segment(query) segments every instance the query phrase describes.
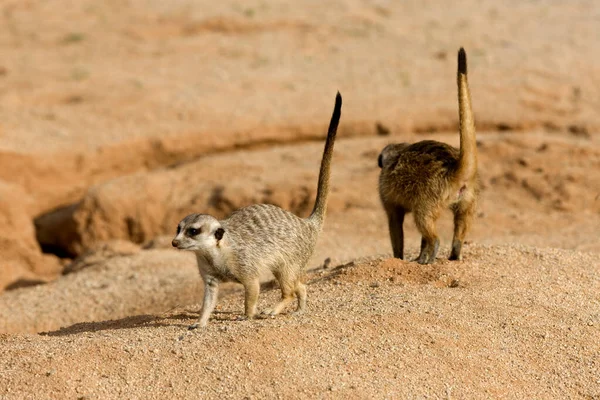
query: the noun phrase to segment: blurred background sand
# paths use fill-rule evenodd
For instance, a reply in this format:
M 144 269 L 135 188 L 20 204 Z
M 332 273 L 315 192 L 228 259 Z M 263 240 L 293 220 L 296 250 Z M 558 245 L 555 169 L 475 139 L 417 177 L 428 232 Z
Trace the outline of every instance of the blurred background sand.
M 594 1 L 552 2 L 435 1 L 340 1 L 336 2 L 190 1 L 7 1 L 0 4 L 0 291 L 1 398 L 329 397 L 592 398 L 600 397 L 600 296 L 600 62 L 600 6 Z M 325 228 L 309 267 L 310 314 L 246 322 L 233 321 L 242 309 L 242 294 L 236 285 L 226 285 L 216 315 L 206 331 L 186 332 L 201 302 L 202 286 L 191 255 L 168 249 L 176 223 L 189 212 L 208 212 L 222 218 L 235 209 L 254 202 L 269 202 L 306 216 L 312 206 L 325 133 L 337 89 L 345 100 L 334 158 L 331 196 Z M 392 260 L 386 224 L 376 191 L 378 151 L 389 142 L 435 139 L 457 145 L 456 52 L 461 45 L 467 50 L 470 83 L 478 131 L 479 167 L 483 184 L 481 204 L 462 263 L 445 261 L 452 232 L 450 214 L 441 219 L 442 251 L 434 267 Z M 406 237 L 409 255 L 416 255 L 420 238 L 409 216 Z M 277 288 L 267 283 L 260 301 L 263 309 L 277 299 Z

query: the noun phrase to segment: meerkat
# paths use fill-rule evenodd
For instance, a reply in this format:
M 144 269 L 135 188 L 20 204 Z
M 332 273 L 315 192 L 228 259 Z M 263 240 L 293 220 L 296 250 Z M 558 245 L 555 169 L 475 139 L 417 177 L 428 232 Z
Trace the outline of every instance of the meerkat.
M 316 199 L 311 215 L 304 219 L 273 205 L 263 204 L 253 205 L 236 210 L 227 218 L 220 221 L 210 215 L 202 214 L 192 214 L 185 217 L 178 225 L 176 235 L 172 242 L 173 246 L 179 249 L 192 251 L 195 253 L 200 274 L 204 282 L 204 297 L 199 319 L 190 329 L 206 326 L 217 300 L 219 282 L 230 281 L 239 282 L 244 286 L 245 296 L 245 318 L 252 319 L 257 314 L 257 302 L 260 288 L 259 277 L 263 271 L 271 271 L 280 285 L 282 296 L 281 301 L 269 312 L 270 316 L 278 314 L 297 296 L 297 312 L 305 311 L 306 304 L 306 285 L 301 281 L 307 263 L 313 252 L 325 218 L 329 190 L 330 170 L 335 139 L 341 113 L 342 99 L 338 91 L 328 131 L 319 174 Z
M 477 152 L 475 127 L 467 78 L 467 62 L 465 50 L 461 48 L 458 53 L 457 83 L 458 88 L 460 144 L 460 150 L 439 141 L 426 140 L 411 144 L 405 143 L 387 145 L 379 155 L 378 163 L 381 170 L 379 180 L 379 195 L 388 218 L 388 224 L 394 257 L 403 259 L 404 246 L 403 221 L 406 213 L 413 212 L 415 223 L 422 237 L 420 254 L 415 261 L 421 264 L 429 264 L 434 262 L 439 248 L 439 241 L 435 223 L 443 209 L 450 208 L 454 215 L 454 232 L 450 260 L 460 260 L 463 241 L 472 221 L 479 192 L 479 180 L 477 170 Z

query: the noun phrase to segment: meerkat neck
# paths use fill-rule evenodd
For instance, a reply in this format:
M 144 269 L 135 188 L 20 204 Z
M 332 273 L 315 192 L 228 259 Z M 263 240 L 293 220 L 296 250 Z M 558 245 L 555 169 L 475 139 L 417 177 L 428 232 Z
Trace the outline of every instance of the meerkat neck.
M 341 113 L 342 98 L 339 91 L 336 96 L 335 106 L 328 129 L 328 133 L 323 154 L 319 176 L 316 200 L 314 207 L 309 219 L 318 222 L 319 226 L 323 222 L 326 212 L 329 189 L 330 169 L 335 139 Z
M 228 265 L 231 257 L 231 246 L 228 240 L 224 239 L 220 240 L 218 246 L 208 249 L 204 249 L 201 251 L 196 251 L 196 256 L 199 260 L 201 259 L 206 261 L 210 265 L 219 269 L 223 266 Z
M 460 139 L 460 154 L 459 158 L 458 179 L 462 182 L 470 179 L 475 175 L 477 168 L 477 158 L 476 137 L 475 124 L 471 104 L 470 91 L 468 86 L 467 73 L 467 64 L 466 53 L 462 47 L 458 54 L 458 64 L 457 79 L 458 91 L 459 113 Z

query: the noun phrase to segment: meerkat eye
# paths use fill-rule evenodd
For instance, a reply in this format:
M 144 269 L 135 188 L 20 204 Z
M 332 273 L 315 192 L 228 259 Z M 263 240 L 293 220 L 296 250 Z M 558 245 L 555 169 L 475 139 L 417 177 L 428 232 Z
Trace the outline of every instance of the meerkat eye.
M 179 226 L 177 226 L 176 234 L 178 235 L 181 231 L 181 227 Z
M 199 228 L 189 228 L 187 231 L 188 236 L 190 236 L 190 237 L 198 235 L 201 231 L 201 229 Z

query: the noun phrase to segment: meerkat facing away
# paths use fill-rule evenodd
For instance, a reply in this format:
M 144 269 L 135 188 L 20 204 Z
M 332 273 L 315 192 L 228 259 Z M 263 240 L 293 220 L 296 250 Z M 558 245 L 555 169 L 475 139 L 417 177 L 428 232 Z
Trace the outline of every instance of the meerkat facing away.
M 420 253 L 416 261 L 422 264 L 433 263 L 438 252 L 439 242 L 435 224 L 442 210 L 449 207 L 454 212 L 454 236 L 449 260 L 460 260 L 463 241 L 472 221 L 479 192 L 479 180 L 477 170 L 477 155 L 475 127 L 467 78 L 467 63 L 465 50 L 461 48 L 458 53 L 458 68 L 457 75 L 460 135 L 460 150 L 444 143 L 431 140 L 425 140 L 413 144 L 403 143 L 387 145 L 379 155 L 378 163 L 381 170 L 379 180 L 379 194 L 388 218 L 388 223 L 394 257 L 403 259 L 404 244 L 403 225 L 405 213 L 413 211 L 416 225 L 422 236 Z
M 276 206 L 264 204 L 253 205 L 236 210 L 226 219 L 220 221 L 210 215 L 202 214 L 190 214 L 178 224 L 176 235 L 171 244 L 175 247 L 195 252 L 200 273 L 204 282 L 204 297 L 199 320 L 189 328 L 205 327 L 217 301 L 218 282 L 233 281 L 241 283 L 245 290 L 245 316 L 252 319 L 257 311 L 257 302 L 260 288 L 259 277 L 262 271 L 271 271 L 279 283 L 283 298 L 270 312 L 271 316 L 278 314 L 297 296 L 297 312 L 304 311 L 306 304 L 306 286 L 301 280 L 306 265 L 313 252 L 325 218 L 329 188 L 330 168 L 335 138 L 341 113 L 342 99 L 338 91 L 323 154 L 318 182 L 317 194 L 313 210 L 309 217 L 304 219 Z

